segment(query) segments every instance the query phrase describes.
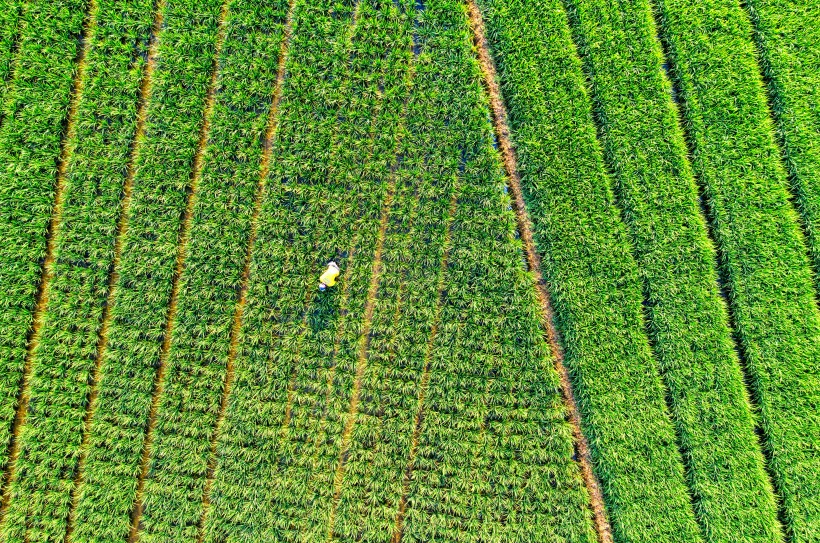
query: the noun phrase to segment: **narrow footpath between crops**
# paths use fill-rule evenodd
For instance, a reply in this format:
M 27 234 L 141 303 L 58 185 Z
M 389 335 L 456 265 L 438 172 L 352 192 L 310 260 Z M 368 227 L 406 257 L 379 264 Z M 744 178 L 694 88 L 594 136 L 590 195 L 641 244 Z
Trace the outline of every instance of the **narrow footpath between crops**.
M 474 0 L 466 0 L 471 26 L 489 100 L 495 130 L 507 176 L 517 222 L 529 269 L 535 278 L 547 338 L 561 386 L 574 439 L 578 461 L 584 482 L 588 492 L 597 535 L 600 543 L 612 543 L 611 528 L 607 518 L 601 489 L 593 471 L 589 445 L 581 429 L 580 413 L 574 396 L 568 371 L 563 362 L 564 357 L 559 335 L 554 323 L 554 315 L 547 286 L 541 270 L 540 257 L 536 251 L 532 230 L 532 224 L 525 205 L 515 152 L 510 137 L 508 117 L 499 86 L 495 65 L 490 53 L 485 34 L 483 18 Z
M 128 169 L 124 185 L 120 214 L 117 224 L 117 230 L 112 264 L 108 282 L 108 291 L 97 348 L 97 354 L 92 375 L 91 390 L 84 425 L 80 457 L 72 488 L 70 510 L 65 538 L 66 543 L 70 542 L 76 521 L 76 507 L 79 499 L 78 490 L 80 486 L 87 457 L 91 425 L 97 397 L 97 386 L 111 322 L 110 309 L 114 302 L 114 293 L 118 278 L 118 270 L 127 224 L 135 175 L 136 154 L 145 132 L 146 108 L 150 99 L 155 68 L 159 37 L 163 23 L 163 16 L 166 0 L 157 0 L 147 59 L 142 80 L 140 84 L 136 118 L 137 124 L 129 156 Z
M 16 413 L 12 426 L 6 468 L 0 480 L 2 495 L 0 502 L 0 523 L 4 517 L 11 497 L 9 484 L 15 475 L 15 464 L 20 452 L 19 434 L 25 423 L 30 399 L 29 387 L 34 357 L 44 320 L 43 319 L 48 302 L 48 289 L 53 276 L 56 242 L 59 232 L 65 195 L 66 175 L 73 148 L 71 143 L 76 133 L 76 123 L 78 108 L 82 97 L 87 66 L 86 60 L 94 34 L 98 9 L 98 0 L 91 0 L 83 30 L 81 41 L 83 45 L 76 60 L 77 68 L 72 87 L 70 102 L 64 133 L 61 140 L 52 216 L 47 228 L 46 239 L 46 253 L 38 286 L 32 323 L 27 340 L 27 351 L 21 380 Z M 19 47 L 19 37 L 14 47 Z
M 204 525 L 210 505 L 210 495 L 214 479 L 214 473 L 217 463 L 217 447 L 234 379 L 234 368 L 239 346 L 239 339 L 244 311 L 247 301 L 248 287 L 253 250 L 259 228 L 259 217 L 269 175 L 273 144 L 279 123 L 279 114 L 285 77 L 286 62 L 292 34 L 294 8 L 296 0 L 290 0 L 282 43 L 280 48 L 276 80 L 264 142 L 263 155 L 261 160 L 259 181 L 254 201 L 254 206 L 242 277 L 242 284 L 232 323 L 229 352 L 223 389 L 216 421 L 210 445 L 206 479 L 202 497 L 202 511 L 198 529 L 197 542 L 202 543 L 205 536 Z
M 153 433 L 156 426 L 158 406 L 163 391 L 168 355 L 172 339 L 181 279 L 183 273 L 194 208 L 196 202 L 198 183 L 202 170 L 204 153 L 209 137 L 212 116 L 216 99 L 216 89 L 219 73 L 219 58 L 226 34 L 226 23 L 229 7 L 229 0 L 224 0 L 219 18 L 213 65 L 203 115 L 203 119 L 191 173 L 186 205 L 180 231 L 170 300 L 160 357 L 160 363 L 157 371 L 152 395 L 147 428 L 142 451 L 135 503 L 131 519 L 131 530 L 128 541 L 135 542 L 139 540 L 139 523 L 142 512 L 143 502 L 142 498 L 150 461 Z

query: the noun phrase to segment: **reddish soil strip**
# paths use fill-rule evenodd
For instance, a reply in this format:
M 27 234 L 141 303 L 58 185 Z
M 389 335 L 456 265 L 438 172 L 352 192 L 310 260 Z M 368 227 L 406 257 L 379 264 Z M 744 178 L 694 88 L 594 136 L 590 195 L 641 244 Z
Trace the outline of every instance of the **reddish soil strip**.
M 285 76 L 286 60 L 289 47 L 291 41 L 295 0 L 291 0 L 284 30 L 284 34 L 280 48 L 276 79 L 265 136 L 262 158 L 260 164 L 260 176 L 256 194 L 242 278 L 242 284 L 233 319 L 228 359 L 226 365 L 226 371 L 219 411 L 211 440 L 206 479 L 203 490 L 201 518 L 199 522 L 197 541 L 201 543 L 205 537 L 204 527 L 210 504 L 210 494 L 213 484 L 217 460 L 217 445 L 226 414 L 229 398 L 235 375 L 235 362 L 239 347 L 239 339 L 244 311 L 246 305 L 253 249 L 258 234 L 259 218 L 267 179 L 269 174 L 274 138 L 278 127 L 280 107 Z
M 432 352 L 438 329 L 442 307 L 442 302 L 452 234 L 451 226 L 456 210 L 457 201 L 456 192 L 454 188 L 449 210 L 447 231 L 444 242 L 444 251 L 440 265 L 440 274 L 436 310 L 428 341 L 419 394 L 417 411 L 414 420 L 414 428 L 408 462 L 405 472 L 402 487 L 402 494 L 399 501 L 395 527 L 390 543 L 400 543 L 403 535 L 404 520 L 406 513 L 411 478 L 414 467 L 424 415 L 424 406 L 430 378 L 430 365 L 432 357 Z
M 87 19 L 84 27 L 83 46 L 79 53 L 77 71 L 75 75 L 67 119 L 66 131 L 62 141 L 58 165 L 52 216 L 47 229 L 46 254 L 37 291 L 32 325 L 28 336 L 26 357 L 24 363 L 16 414 L 12 427 L 7 464 L 0 485 L 4 485 L 0 509 L 0 521 L 4 518 L 10 500 L 9 483 L 15 478 L 15 464 L 20 452 L 19 435 L 25 424 L 30 398 L 29 388 L 35 354 L 41 335 L 44 317 L 48 302 L 48 291 L 53 278 L 56 246 L 62 219 L 62 213 L 65 201 L 66 175 L 74 149 L 73 142 L 76 136 L 76 123 L 78 108 L 82 98 L 87 68 L 87 55 L 94 37 L 97 22 L 98 4 L 97 0 L 90 0 Z
M 474 0 L 466 0 L 469 18 L 491 108 L 494 127 L 508 177 L 509 187 L 528 266 L 536 281 L 538 295 L 542 311 L 546 335 L 560 380 L 565 403 L 573 433 L 578 460 L 584 482 L 590 497 L 590 503 L 599 543 L 612 543 L 611 528 L 607 519 L 601 489 L 593 471 L 589 445 L 581 429 L 581 417 L 573 392 L 568 370 L 564 364 L 564 356 L 555 322 L 549 294 L 541 269 L 541 260 L 534 243 L 532 223 L 528 215 L 523 196 L 515 152 L 511 141 L 508 117 L 499 86 L 495 64 L 490 54 L 482 16 Z
M 178 304 L 180 281 L 183 273 L 197 193 L 198 184 L 203 166 L 204 154 L 207 144 L 210 130 L 212 113 L 215 105 L 219 58 L 225 40 L 228 9 L 228 0 L 224 0 L 220 14 L 211 77 L 203 115 L 203 121 L 192 168 L 189 192 L 180 232 L 171 294 L 160 356 L 160 361 L 155 380 L 147 428 L 140 465 L 140 471 L 134 508 L 131 517 L 131 529 L 128 540 L 131 543 L 139 540 L 139 524 L 142 512 L 144 487 L 150 463 L 152 445 L 159 404 L 164 388 L 164 381 Z

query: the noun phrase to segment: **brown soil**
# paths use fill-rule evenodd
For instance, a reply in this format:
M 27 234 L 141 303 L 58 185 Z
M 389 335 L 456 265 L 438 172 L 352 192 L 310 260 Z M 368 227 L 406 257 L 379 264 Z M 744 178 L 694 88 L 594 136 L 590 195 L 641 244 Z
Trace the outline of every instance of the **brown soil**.
M 581 429 L 581 417 L 574 395 L 568 370 L 564 364 L 564 355 L 555 321 L 549 293 L 541 269 L 541 262 L 533 237 L 533 227 L 525 205 L 515 152 L 511 139 L 508 117 L 499 86 L 494 62 L 490 54 L 481 13 L 474 0 L 467 0 L 467 6 L 475 43 L 491 108 L 494 126 L 508 179 L 514 209 L 529 268 L 535 279 L 547 338 L 561 383 L 561 388 L 573 433 L 578 461 L 584 482 L 588 492 L 596 531 L 600 543 L 612 543 L 611 528 L 607 519 L 601 489 L 593 471 L 589 445 Z

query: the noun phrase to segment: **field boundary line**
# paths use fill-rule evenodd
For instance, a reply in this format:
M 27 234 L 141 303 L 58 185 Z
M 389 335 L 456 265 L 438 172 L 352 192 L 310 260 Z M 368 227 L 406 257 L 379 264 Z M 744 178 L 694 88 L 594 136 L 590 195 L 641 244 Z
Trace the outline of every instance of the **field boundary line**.
M 216 100 L 216 91 L 220 67 L 219 60 L 226 36 L 230 0 L 223 0 L 219 18 L 211 76 L 207 93 L 200 132 L 191 172 L 186 205 L 178 237 L 178 245 L 169 306 L 166 319 L 164 335 L 152 395 L 147 427 L 142 450 L 136 495 L 131 517 L 131 527 L 128 539 L 128 543 L 134 543 L 139 540 L 139 524 L 143 508 L 144 489 L 151 458 L 154 431 L 156 427 L 158 410 L 164 388 L 165 377 L 177 310 L 181 280 L 183 274 L 198 190 L 198 186 L 204 163 L 204 156 L 210 132 L 211 120 Z
M 532 222 L 528 214 L 523 194 L 515 150 L 511 138 L 508 113 L 501 94 L 496 67 L 489 48 L 482 15 L 474 0 L 465 0 L 471 27 L 491 111 L 495 131 L 506 172 L 519 232 L 530 272 L 533 276 L 542 312 L 543 324 L 555 367 L 560 379 L 562 394 L 573 436 L 578 462 L 583 480 L 589 496 L 589 502 L 599 543 L 613 543 L 611 528 L 607 517 L 601 488 L 593 469 L 589 444 L 582 431 L 580 411 L 572 387 L 569 373 L 564 363 L 564 354 L 557 328 L 550 295 L 541 268 L 541 260 L 534 241 Z
M 8 447 L 9 452 L 0 483 L 2 494 L 0 498 L 0 524 L 4 520 L 6 511 L 11 499 L 10 486 L 15 476 L 15 464 L 20 452 L 20 434 L 26 421 L 30 397 L 29 387 L 48 302 L 48 292 L 54 273 L 55 255 L 65 200 L 67 170 L 74 150 L 73 140 L 76 136 L 76 120 L 83 92 L 87 68 L 87 57 L 95 35 L 99 5 L 98 0 L 90 0 L 83 29 L 82 44 L 76 60 L 77 68 L 70 93 L 70 102 L 60 148 L 55 186 L 54 203 L 46 234 L 46 255 L 42 265 L 41 278 L 35 296 L 35 306 L 30 329 L 27 338 L 26 355 L 21 379 L 15 416 L 12 425 Z M 19 28 L 15 47 L 19 47 L 22 32 Z M 19 50 L 14 56 L 15 74 L 19 58 Z M 0 113 L 4 109 L 0 103 Z
M 453 187 L 450 205 L 448 212 L 447 228 L 443 245 L 444 249 L 439 267 L 440 275 L 437 287 L 437 299 L 434 319 L 428 339 L 419 392 L 417 408 L 414 418 L 414 426 L 408 460 L 403 477 L 402 488 L 402 493 L 398 504 L 394 531 L 390 541 L 394 543 L 400 543 L 403 537 L 404 521 L 410 489 L 410 481 L 414 467 L 421 433 L 424 415 L 424 407 L 431 374 L 430 367 L 432 359 L 432 351 L 438 332 L 442 311 L 444 290 L 450 251 L 452 243 L 452 224 L 454 220 L 457 207 L 457 187 Z
M 278 59 L 277 72 L 266 130 L 258 184 L 254 200 L 254 207 L 251 219 L 251 226 L 246 251 L 239 296 L 236 305 L 230 335 L 229 350 L 222 395 L 220 401 L 219 410 L 210 443 L 206 472 L 206 478 L 202 496 L 202 510 L 197 529 L 197 542 L 201 543 L 205 536 L 205 523 L 210 506 L 210 495 L 213 485 L 215 472 L 217 465 L 217 448 L 220 435 L 226 416 L 228 403 L 235 375 L 235 362 L 239 349 L 239 336 L 241 332 L 242 320 L 247 300 L 253 250 L 258 233 L 259 218 L 267 184 L 273 147 L 273 142 L 278 129 L 280 108 L 286 72 L 286 62 L 292 36 L 292 30 L 296 0 L 290 0 Z

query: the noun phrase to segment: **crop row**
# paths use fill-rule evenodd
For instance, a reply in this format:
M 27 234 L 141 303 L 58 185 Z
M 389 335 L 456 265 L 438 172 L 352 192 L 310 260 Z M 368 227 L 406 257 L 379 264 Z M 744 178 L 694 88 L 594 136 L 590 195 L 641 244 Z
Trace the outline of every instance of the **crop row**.
M 12 425 L 15 415 L 26 356 L 29 331 L 33 323 L 37 294 L 47 250 L 47 233 L 55 201 L 55 165 L 60 157 L 63 126 L 69 106 L 78 48 L 76 36 L 82 33 L 87 3 L 83 0 L 60 0 L 53 2 L 27 2 L 20 18 L 18 53 L 11 90 L 6 94 L 0 131 L 0 238 L 3 242 L 0 246 L 0 293 L 0 381 L 0 465 L 6 467 Z M 15 7 L 8 6 L 13 14 Z
M 393 46 L 407 41 L 411 19 L 391 2 L 357 2 L 351 27 L 332 54 L 338 58 L 336 66 L 329 66 L 317 87 L 314 76 L 299 69 L 288 74 L 301 77 L 289 98 L 323 91 L 322 85 L 334 85 L 336 90 L 320 100 L 336 122 L 328 124 L 326 134 L 306 135 L 300 122 L 302 106 L 283 104 L 282 128 L 279 137 L 280 152 L 305 154 L 309 157 L 298 170 L 291 165 L 273 168 L 271 186 L 284 188 L 279 194 L 272 192 L 261 217 L 268 222 L 275 216 L 294 219 L 301 235 L 282 241 L 283 232 L 261 226 L 259 242 L 276 239 L 294 253 L 287 257 L 284 280 L 298 283 L 292 295 L 293 317 L 278 319 L 275 325 L 281 351 L 271 358 L 281 382 L 275 385 L 281 395 L 275 399 L 277 441 L 271 444 L 268 453 L 274 466 L 265 496 L 271 503 L 265 517 L 268 529 L 282 540 L 326 538 L 345 418 L 351 399 L 357 350 L 363 332 L 369 286 L 374 262 L 383 201 L 389 197 L 390 168 L 395 158 L 395 138 L 401 124 L 401 103 L 408 89 L 404 77 L 410 45 Z M 315 298 L 316 272 L 336 254 L 344 272 L 337 291 Z M 261 259 L 272 257 L 259 252 L 258 273 L 251 278 L 248 313 L 259 311 L 259 283 L 268 280 L 260 272 L 272 268 Z M 220 464 L 236 474 L 238 458 L 222 456 Z M 226 523 L 222 508 L 213 507 L 212 519 L 217 526 Z M 311 16 L 318 24 L 328 14 L 314 7 Z M 225 426 L 238 427 L 230 412 Z M 315 152 L 325 147 L 328 153 L 317 157 Z M 223 496 L 234 488 L 222 485 Z M 276 305 L 287 311 L 281 297 Z M 220 490 L 219 478 L 213 492 Z
M 319 187 L 342 205 L 343 212 L 324 220 L 324 228 L 292 245 L 298 251 L 310 251 L 313 245 L 323 252 L 337 247 L 349 255 L 344 260 L 345 272 L 338 299 L 326 305 L 323 299 L 309 309 L 320 313 L 301 334 L 294 360 L 288 426 L 273 452 L 279 467 L 274 474 L 271 513 L 276 520 L 273 527 L 284 541 L 313 541 L 328 538 L 330 521 L 334 516 L 351 430 L 356 421 L 361 389 L 360 371 L 366 363 L 365 350 L 370 340 L 373 308 L 383 270 L 383 226 L 391 215 L 396 185 L 397 139 L 403 138 L 406 122 L 406 98 L 412 87 L 412 29 L 415 16 L 411 1 L 359 1 L 356 6 L 356 22 L 347 53 L 350 59 L 346 80 L 349 95 L 338 110 L 342 122 L 338 125 L 327 179 L 319 170 L 301 181 Z M 310 204 L 309 214 L 319 217 L 332 213 L 320 197 Z M 340 186 L 333 186 L 339 177 L 348 181 Z
M 123 494 L 120 500 L 112 499 L 107 505 L 130 510 L 158 356 L 163 337 L 181 214 L 184 207 L 213 57 L 219 2 L 195 3 L 181 2 L 167 5 L 144 133 L 138 135 L 130 209 L 123 231 L 122 252 L 114 270 L 117 274 L 110 322 L 100 323 L 99 310 L 89 309 L 88 321 L 73 322 L 72 315 L 59 314 L 64 305 L 55 306 L 54 330 L 46 324 L 44 358 L 35 358 L 32 381 L 31 417 L 21 436 L 18 475 L 11 488 L 11 501 L 4 528 L 8 540 L 62 541 L 79 458 L 87 452 L 80 450 L 89 409 L 89 385 L 78 387 L 76 383 L 89 383 L 97 362 L 101 364 L 97 401 L 93 415 L 86 470 L 80 474 L 86 482 L 80 500 L 102 483 L 113 493 L 118 489 Z M 84 276 L 82 262 L 66 269 L 64 302 L 73 296 L 93 298 L 90 288 L 99 283 L 99 277 Z M 109 460 L 115 465 L 119 480 L 95 479 Z M 107 234 L 109 246 L 107 256 L 111 259 L 110 240 L 115 223 L 103 226 L 96 243 L 104 244 Z M 105 174 L 120 175 L 129 168 L 120 163 Z M 99 21 L 119 13 L 115 6 L 111 12 L 99 12 Z M 150 6 L 143 6 L 144 25 L 151 20 Z M 92 241 L 79 237 L 65 242 L 80 244 Z M 97 148 L 85 152 L 101 154 L 105 149 Z M 106 268 L 111 260 L 94 264 Z
M 94 36 L 88 45 L 82 99 L 78 105 L 63 189 L 64 198 L 59 228 L 54 241 L 54 259 L 46 309 L 37 347 L 33 355 L 28 424 L 21 433 L 20 442 L 22 454 L 18 462 L 19 477 L 25 479 L 31 469 L 40 474 L 42 492 L 29 493 L 31 488 L 14 483 L 15 492 L 22 492 L 41 524 L 31 527 L 35 532 L 56 534 L 64 531 L 69 503 L 68 493 L 57 490 L 61 481 L 72 474 L 76 459 L 64 452 L 46 456 L 32 455 L 32 441 L 69 436 L 76 441 L 82 433 L 85 410 L 83 403 L 89 392 L 88 382 L 97 354 L 98 335 L 113 261 L 116 230 L 121 198 L 137 123 L 137 100 L 143 68 L 141 58 L 145 53 L 153 16 L 151 1 L 125 3 L 103 0 L 96 3 Z M 82 384 L 66 394 L 58 392 L 67 388 L 66 382 Z M 13 505 L 8 523 L 10 531 L 15 523 Z M 62 403 L 66 399 L 80 398 L 78 403 Z
M 233 0 L 228 6 L 225 40 L 219 60 L 219 70 L 214 110 L 192 217 L 184 272 L 181 276 L 175 321 L 151 447 L 150 466 L 144 488 L 140 541 L 195 541 L 202 511 L 212 436 L 216 426 L 226 375 L 234 317 L 242 284 L 268 124 L 288 8 L 288 1 Z M 104 497 L 92 504 L 99 519 L 109 514 Z M 107 469 L 112 473 L 116 466 L 113 462 Z M 119 514 L 127 517 L 127 509 Z
M 217 445 L 218 458 L 205 526 L 205 541 L 239 541 L 244 533 L 253 533 L 257 539 L 271 539 L 273 477 L 276 471 L 275 447 L 284 419 L 293 359 L 299 339 L 310 319 L 310 326 L 333 326 L 335 319 L 324 320 L 328 306 L 309 316 L 307 304 L 317 296 L 317 278 L 327 260 L 338 257 L 336 247 L 327 245 L 336 234 L 344 234 L 350 227 L 340 229 L 341 223 L 327 224 L 349 212 L 350 196 L 344 194 L 354 180 L 333 175 L 336 127 L 345 122 L 339 110 L 350 88 L 345 74 L 350 61 L 348 48 L 354 28 L 354 2 L 340 2 L 328 7 L 300 0 L 293 7 L 292 37 L 286 61 L 279 124 L 270 159 L 271 168 L 259 213 L 257 237 L 253 248 L 245 309 L 234 368 L 235 378 Z M 325 304 L 337 301 L 342 283 L 325 297 Z M 324 247 L 306 245 L 314 235 L 325 241 Z M 336 188 L 332 192 L 322 193 L 321 181 Z M 313 206 L 324 205 L 325 214 L 312 214 Z M 325 345 L 326 350 L 334 347 L 332 338 Z M 337 260 L 345 269 L 345 260 Z
M 91 406 L 90 439 L 78 498 L 75 533 L 78 541 L 120 540 L 129 532 L 129 514 L 136 501 L 144 451 L 157 375 L 160 367 L 171 312 L 169 308 L 179 266 L 181 244 L 186 237 L 184 215 L 191 198 L 197 196 L 197 153 L 201 153 L 210 110 L 209 99 L 218 52 L 223 1 L 215 0 L 184 2 L 172 0 L 160 5 L 163 13 L 145 118 L 145 129 L 136 142 L 130 205 L 120 234 L 122 250 L 115 271 L 108 317 L 101 340 L 96 402 Z M 101 511 L 112 519 L 104 526 L 98 526 Z
M 820 529 L 820 418 L 820 370 L 815 361 L 820 359 L 820 314 L 804 237 L 800 230 L 798 216 L 789 199 L 787 175 L 780 158 L 753 43 L 750 19 L 736 0 L 658 0 L 659 25 L 682 102 L 682 114 L 692 152 L 694 173 L 701 186 L 720 260 L 720 265 L 753 400 L 759 409 L 763 444 L 775 490 L 781 499 L 782 517 L 791 541 L 812 541 Z
M 607 167 L 612 176 L 617 201 L 632 238 L 644 285 L 645 306 L 651 340 L 668 391 L 670 408 L 687 469 L 687 477 L 700 524 L 707 541 L 735 541 L 738 536 L 747 541 L 774 542 L 781 540 L 776 505 L 758 442 L 726 311 L 717 286 L 716 258 L 700 208 L 698 192 L 687 157 L 686 145 L 663 68 L 663 56 L 649 2 L 642 0 L 614 4 L 601 0 L 570 0 L 567 4 L 591 87 L 591 98 Z
M 574 51 L 564 5 L 559 1 L 532 4 L 516 0 L 478 2 L 484 7 L 489 39 L 496 57 L 517 150 L 524 194 L 556 313 L 556 326 L 563 340 L 565 356 L 582 416 L 582 428 L 589 441 L 596 475 L 601 483 L 616 541 L 700 541 L 700 536 L 685 483 L 682 461 L 665 401 L 665 390 L 644 329 L 642 286 L 626 228 L 620 218 L 598 144 L 580 61 Z
M 820 42 L 820 7 L 816 1 L 797 2 L 790 0 L 748 0 L 744 3 L 751 16 L 757 45 L 769 93 L 779 139 L 784 148 L 787 171 L 808 238 L 810 255 L 814 266 L 816 283 L 820 291 L 820 202 L 820 185 L 817 181 L 820 176 L 820 121 L 816 112 L 816 92 L 820 67 L 820 54 L 816 45 Z

